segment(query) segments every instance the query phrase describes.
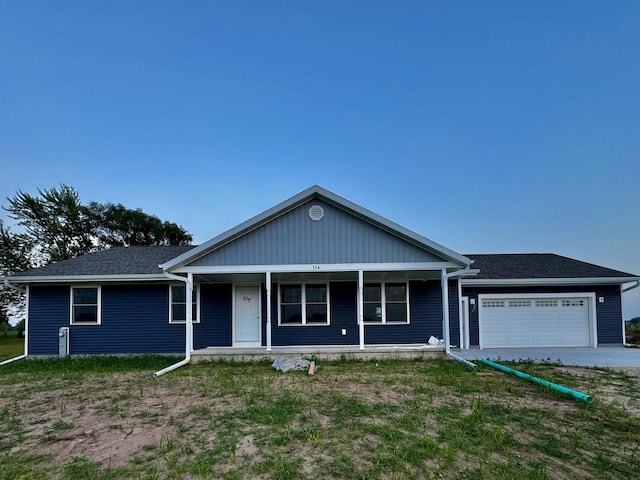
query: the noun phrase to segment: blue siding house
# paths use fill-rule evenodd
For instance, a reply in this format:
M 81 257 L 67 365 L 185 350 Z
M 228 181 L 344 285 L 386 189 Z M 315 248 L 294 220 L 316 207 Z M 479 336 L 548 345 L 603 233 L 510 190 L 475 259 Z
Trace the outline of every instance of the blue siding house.
M 553 254 L 487 255 L 462 255 L 316 185 L 199 246 L 122 247 L 94 253 L 7 277 L 6 282 L 26 289 L 28 297 L 26 355 L 58 355 L 60 328 L 66 333 L 70 354 L 182 353 L 214 348 L 232 352 L 275 351 L 284 347 L 341 347 L 358 351 L 387 346 L 425 349 L 431 336 L 444 340 L 444 348 L 558 346 L 595 346 L 624 343 L 621 303 L 623 290 L 640 285 L 640 277 Z

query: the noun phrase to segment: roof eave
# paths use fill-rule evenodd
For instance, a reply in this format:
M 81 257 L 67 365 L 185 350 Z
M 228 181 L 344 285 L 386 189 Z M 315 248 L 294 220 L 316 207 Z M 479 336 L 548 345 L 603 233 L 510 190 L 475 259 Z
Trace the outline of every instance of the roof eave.
M 211 250 L 227 243 L 242 235 L 255 229 L 271 220 L 280 216 L 311 199 L 318 198 L 350 211 L 360 218 L 370 222 L 386 230 L 396 234 L 421 247 L 434 252 L 448 260 L 465 267 L 471 266 L 472 260 L 377 214 L 363 207 L 333 193 L 319 186 L 315 185 L 280 203 L 185 253 L 158 266 L 165 271 L 170 271 L 206 254 Z
M 487 286 L 517 286 L 521 285 L 525 286 L 538 285 L 577 285 L 600 284 L 622 284 L 632 282 L 640 281 L 640 277 L 586 277 L 584 278 L 532 278 L 510 279 L 480 279 L 476 278 L 468 279 L 461 279 L 462 285 Z
M 89 283 L 102 282 L 106 283 L 111 282 L 132 282 L 139 281 L 143 282 L 156 281 L 166 281 L 167 277 L 161 273 L 156 274 L 135 274 L 113 275 L 57 275 L 35 276 L 20 276 L 20 275 L 5 277 L 12 283 L 20 284 L 43 283 L 70 283 L 85 282 Z

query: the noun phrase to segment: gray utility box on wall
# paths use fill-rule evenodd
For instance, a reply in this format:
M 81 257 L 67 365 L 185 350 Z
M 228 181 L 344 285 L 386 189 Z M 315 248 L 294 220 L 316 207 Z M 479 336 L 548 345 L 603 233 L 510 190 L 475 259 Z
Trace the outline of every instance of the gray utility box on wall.
M 60 327 L 58 335 L 59 339 L 59 357 L 65 357 L 69 355 L 69 344 L 70 346 L 69 337 L 69 331 L 70 333 L 69 327 Z

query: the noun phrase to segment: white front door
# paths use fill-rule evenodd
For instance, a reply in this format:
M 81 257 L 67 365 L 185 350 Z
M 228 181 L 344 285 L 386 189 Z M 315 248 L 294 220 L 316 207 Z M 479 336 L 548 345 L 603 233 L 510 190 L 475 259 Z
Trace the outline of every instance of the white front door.
M 250 286 L 235 286 L 234 311 L 234 333 L 233 346 L 261 346 L 261 319 L 260 288 L 257 284 Z

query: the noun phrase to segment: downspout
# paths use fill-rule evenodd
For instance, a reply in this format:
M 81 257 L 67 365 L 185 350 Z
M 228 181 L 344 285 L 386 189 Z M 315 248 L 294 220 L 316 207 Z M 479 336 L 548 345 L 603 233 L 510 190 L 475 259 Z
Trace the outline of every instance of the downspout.
M 0 362 L 0 366 L 19 360 L 27 358 L 28 352 L 28 322 L 25 318 L 25 329 L 24 348 L 24 352 L 23 354 L 4 361 Z M 4 278 L 4 285 L 8 288 L 19 292 L 25 294 L 27 293 L 27 290 L 19 287 L 15 285 L 11 284 L 8 278 Z M 28 307 L 27 309 L 27 317 L 28 315 Z
M 164 272 L 164 274 L 167 278 L 178 281 L 185 282 L 186 308 L 185 333 L 185 358 L 182 360 L 172 365 L 154 373 L 154 377 L 157 377 L 181 367 L 190 363 L 193 343 L 192 342 L 193 329 L 192 318 L 192 303 L 193 281 L 192 273 L 188 273 L 186 278 L 184 277 Z
M 623 285 L 620 285 L 621 293 L 621 303 L 622 301 L 622 294 L 629 291 L 634 289 L 640 286 L 640 279 L 633 284 L 628 287 L 624 288 L 623 289 Z M 626 347 L 629 346 L 633 347 L 634 346 L 627 343 L 626 332 L 626 328 L 624 318 L 623 317 L 622 321 L 623 345 Z
M 475 364 L 457 355 L 453 354 L 450 350 L 450 330 L 448 296 L 448 280 L 455 277 L 478 274 L 479 270 L 466 268 L 462 270 L 458 270 L 447 274 L 445 269 L 442 270 L 441 280 L 442 284 L 443 319 L 443 338 L 445 346 L 445 354 L 450 357 L 471 367 L 476 368 Z

